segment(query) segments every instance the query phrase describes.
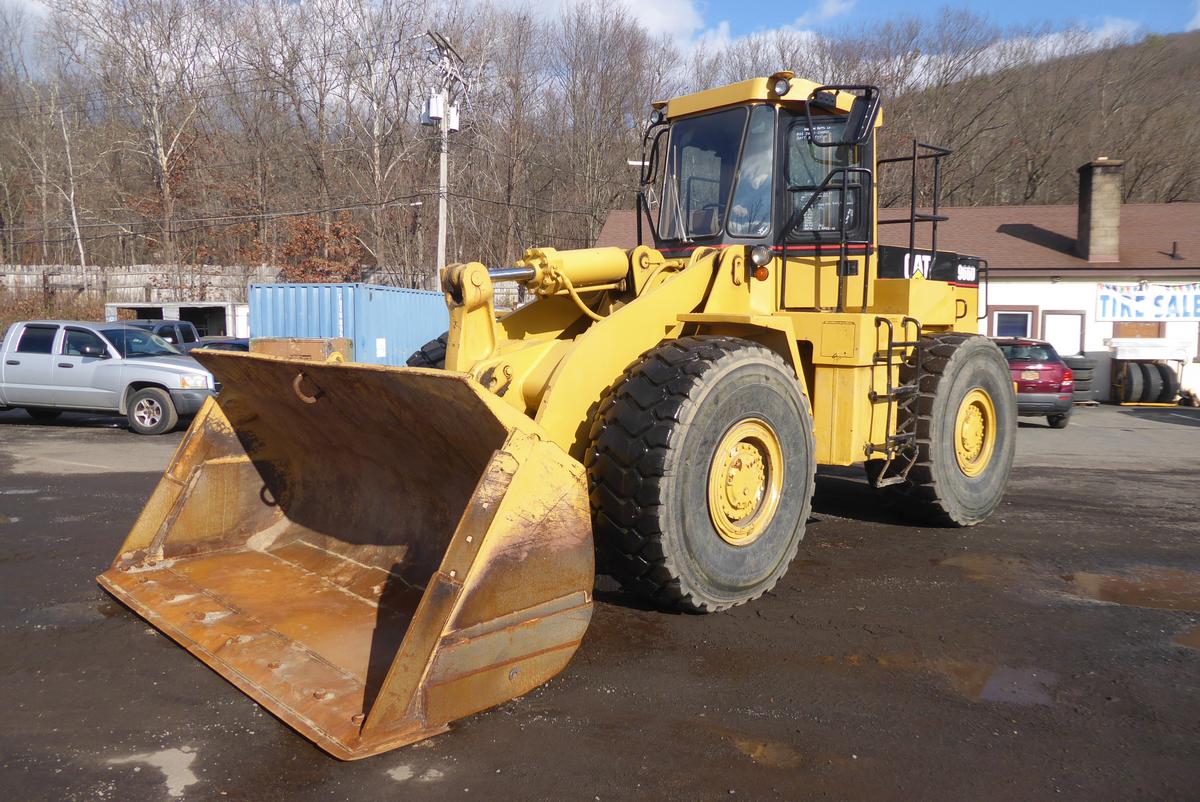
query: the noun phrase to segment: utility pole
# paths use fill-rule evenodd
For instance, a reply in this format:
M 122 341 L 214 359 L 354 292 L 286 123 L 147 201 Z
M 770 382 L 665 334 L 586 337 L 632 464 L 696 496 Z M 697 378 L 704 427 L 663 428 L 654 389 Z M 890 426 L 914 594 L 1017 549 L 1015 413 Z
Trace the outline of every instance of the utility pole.
M 432 89 L 423 109 L 421 124 L 429 126 L 438 125 L 440 133 L 439 150 L 438 234 L 436 263 L 439 280 L 446 265 L 446 252 L 448 224 L 449 144 L 449 135 L 459 129 L 458 108 L 454 101 L 455 87 L 460 87 L 463 94 L 469 87 L 462 73 L 463 61 L 445 37 L 434 31 L 427 31 L 426 35 L 431 42 L 430 60 L 439 72 L 440 84 L 438 88 Z

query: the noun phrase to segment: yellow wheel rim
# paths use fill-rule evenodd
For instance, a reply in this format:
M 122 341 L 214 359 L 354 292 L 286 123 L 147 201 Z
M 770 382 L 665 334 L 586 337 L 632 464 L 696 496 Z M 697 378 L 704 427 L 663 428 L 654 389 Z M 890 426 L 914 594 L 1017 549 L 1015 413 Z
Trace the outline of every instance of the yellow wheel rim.
M 981 388 L 973 388 L 962 400 L 956 418 L 954 433 L 955 456 L 959 467 L 965 475 L 973 477 L 982 473 L 989 463 L 995 450 L 997 419 L 994 404 L 989 394 Z
M 719 536 L 730 545 L 744 546 L 757 539 L 772 519 L 779 505 L 783 480 L 783 465 L 782 452 L 777 435 L 765 421 L 754 417 L 737 423 L 724 435 L 713 456 L 709 468 L 708 491 L 709 514 Z

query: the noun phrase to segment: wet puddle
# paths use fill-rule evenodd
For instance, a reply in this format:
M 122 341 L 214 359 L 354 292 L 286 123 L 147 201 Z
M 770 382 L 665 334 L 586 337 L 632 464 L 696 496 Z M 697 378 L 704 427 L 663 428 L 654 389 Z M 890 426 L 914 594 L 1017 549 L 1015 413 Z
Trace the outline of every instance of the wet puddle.
M 974 581 L 1011 584 L 1013 580 L 1022 577 L 1058 590 L 1063 590 L 1061 583 L 1066 583 L 1065 592 L 1077 598 L 1146 608 L 1200 612 L 1200 573 L 1157 566 L 1132 566 L 1124 573 L 1077 572 L 1056 576 L 1024 559 L 983 554 L 967 553 L 940 560 L 930 560 L 931 565 L 956 567 Z
M 717 736 L 734 747 L 742 755 L 748 758 L 756 765 L 770 768 L 785 769 L 795 768 L 803 763 L 826 762 L 837 762 L 839 758 L 829 755 L 803 753 L 799 748 L 783 741 L 738 731 L 706 721 L 702 721 L 688 723 L 689 733 L 691 728 L 697 725 L 702 729 Z
M 1196 627 L 1175 637 L 1172 642 L 1177 645 L 1188 647 L 1194 649 L 1200 650 L 1200 627 Z
M 986 580 L 1009 574 L 1020 573 L 1027 573 L 1031 570 L 1029 561 L 1024 559 L 973 553 L 967 553 L 940 560 L 936 559 L 929 561 L 934 566 L 948 566 L 957 568 L 963 571 L 968 578 L 975 580 Z
M 1051 693 L 1057 681 L 1057 674 L 1035 668 L 1018 668 L 942 658 L 925 659 L 910 655 L 897 654 L 866 657 L 859 655 L 846 655 L 839 661 L 844 665 L 852 666 L 875 665 L 882 667 L 928 673 L 940 676 L 956 693 L 970 700 L 998 702 L 1021 705 L 1049 705 L 1053 700 Z M 826 658 L 821 661 L 829 663 L 840 662 L 833 658 Z
M 1200 575 L 1191 572 L 1152 567 L 1134 568 L 1130 575 L 1115 575 L 1079 572 L 1061 577 L 1070 584 L 1070 592 L 1079 597 L 1124 605 L 1148 608 L 1200 612 Z
M 735 737 L 733 741 L 738 750 L 757 764 L 777 768 L 794 768 L 802 762 L 802 755 L 796 749 L 782 742 L 739 737 Z

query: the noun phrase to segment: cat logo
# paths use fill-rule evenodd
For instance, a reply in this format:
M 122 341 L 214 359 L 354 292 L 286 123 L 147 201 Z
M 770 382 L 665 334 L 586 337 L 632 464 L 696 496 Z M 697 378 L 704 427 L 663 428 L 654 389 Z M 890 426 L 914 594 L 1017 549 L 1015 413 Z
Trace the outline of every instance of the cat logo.
M 931 264 L 931 256 L 928 254 L 912 254 L 906 253 L 904 261 L 904 272 L 905 278 L 928 278 Z

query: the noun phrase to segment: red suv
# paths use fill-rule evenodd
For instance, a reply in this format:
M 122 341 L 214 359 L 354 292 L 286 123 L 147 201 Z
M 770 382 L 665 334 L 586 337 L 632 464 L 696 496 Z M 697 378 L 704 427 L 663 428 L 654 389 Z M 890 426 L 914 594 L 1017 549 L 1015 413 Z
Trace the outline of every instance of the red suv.
M 1021 338 L 994 338 L 997 344 L 1008 360 L 1017 393 L 1018 414 L 1024 416 L 1047 416 L 1050 427 L 1058 429 L 1067 427 L 1073 407 L 1073 372 L 1062 360 L 1048 342 Z

